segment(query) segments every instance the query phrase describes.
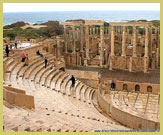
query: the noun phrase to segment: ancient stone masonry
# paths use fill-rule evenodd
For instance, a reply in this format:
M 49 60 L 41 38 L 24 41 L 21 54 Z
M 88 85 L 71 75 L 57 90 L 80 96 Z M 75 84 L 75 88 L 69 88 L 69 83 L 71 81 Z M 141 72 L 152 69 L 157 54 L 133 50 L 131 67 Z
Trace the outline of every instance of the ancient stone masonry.
M 159 28 L 155 28 L 154 36 L 152 29 L 153 27 L 151 23 L 147 22 L 130 22 L 126 23 L 118 22 L 110 22 L 110 26 L 104 27 L 104 21 L 96 20 L 85 20 L 83 21 L 62 22 L 65 30 L 68 26 L 72 26 L 72 45 L 73 45 L 72 50 L 73 54 L 69 53 L 69 56 L 73 55 L 74 58 L 73 63 L 76 63 L 76 65 L 87 66 L 109 67 L 110 70 L 117 69 L 127 70 L 131 72 L 140 71 L 148 72 L 148 68 L 157 68 L 159 64 L 159 48 L 159 34 Z M 77 47 L 77 40 L 74 33 L 79 30 L 76 30 L 75 27 L 79 27 L 80 29 L 80 47 Z M 71 45 L 67 43 L 67 33 L 64 29 L 64 36 L 65 48 L 66 48 Z M 78 56 L 76 53 L 77 48 L 79 48 L 80 52 Z M 139 29 L 143 29 L 143 34 L 139 34 Z M 67 64 L 72 65 L 68 61 Z M 66 49 L 65 49 L 65 53 L 67 53 Z M 68 57 L 68 54 L 64 55 Z M 75 62 L 79 61 L 78 64 Z M 155 60 L 152 59 L 153 56 Z
M 150 40 L 149 37 L 152 37 L 152 32 L 148 30 L 151 30 L 152 24 L 147 22 L 146 23 L 142 22 L 130 23 L 112 23 L 111 21 L 111 27 L 118 26 L 123 26 L 122 44 L 122 52 L 121 56 L 119 56 L 111 57 L 110 62 L 110 70 L 112 70 L 112 68 L 122 69 L 125 70 L 129 70 L 130 72 L 135 71 L 143 71 L 146 73 L 148 70 L 150 65 L 149 65 L 151 61 L 149 61 L 149 59 L 152 55 L 151 56 L 152 50 L 152 38 Z M 122 56 L 126 56 L 126 50 L 128 46 L 128 44 L 126 47 L 126 32 L 125 27 L 132 26 L 133 28 L 133 36 L 132 41 L 133 45 L 131 46 L 133 51 L 132 57 L 129 57 L 129 56 L 121 58 Z M 144 45 L 144 57 L 137 56 L 140 55 L 138 49 L 138 37 L 137 39 L 138 34 L 137 27 L 145 27 L 145 42 L 143 43 Z M 111 40 L 111 56 L 113 56 L 114 44 L 114 33 L 112 29 Z M 141 65 L 143 64 L 144 66 Z
M 37 39 L 25 39 L 21 37 L 15 37 L 18 41 L 18 48 L 8 48 L 12 51 L 7 56 L 7 45 L 14 44 L 14 41 L 7 37 L 3 39 L 3 88 L 3 112 L 3 118 L 4 132 L 25 132 L 23 131 L 37 132 L 94 132 L 101 129 L 112 130 L 119 130 L 138 129 L 145 130 L 147 129 L 160 130 L 160 27 L 155 27 L 149 22 L 113 22 L 107 23 L 101 20 L 81 20 L 79 21 L 72 21 L 62 22 L 64 30 L 64 34 L 55 36 L 48 39 L 43 38 Z M 23 50 L 28 58 L 23 63 L 21 56 Z M 72 74 L 75 78 L 75 86 L 72 85 Z M 25 43 L 31 44 L 25 48 L 20 46 Z M 48 64 L 45 63 L 45 55 L 48 60 Z

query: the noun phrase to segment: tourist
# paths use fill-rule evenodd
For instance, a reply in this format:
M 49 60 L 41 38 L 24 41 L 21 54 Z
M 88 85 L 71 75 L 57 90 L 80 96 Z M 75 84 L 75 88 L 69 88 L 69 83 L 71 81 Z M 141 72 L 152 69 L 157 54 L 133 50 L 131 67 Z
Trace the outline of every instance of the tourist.
M 29 58 L 27 53 L 26 55 L 25 62 L 24 66 L 28 66 L 29 64 Z
M 38 49 L 36 52 L 36 55 L 40 55 L 40 53 Z
M 17 49 L 17 40 L 15 40 L 14 44 L 15 42 L 15 49 Z
M 6 49 L 5 49 L 7 57 L 9 56 L 8 53 L 9 55 L 9 50 L 8 45 L 6 45 Z
M 36 52 L 36 55 L 43 57 L 43 53 L 42 55 L 38 49 Z
M 24 50 L 21 52 L 21 56 L 22 60 L 20 61 L 25 62 L 26 56 Z
M 72 87 L 76 86 L 75 85 L 75 79 L 73 75 L 72 76 L 70 80 L 72 81 Z
M 47 63 L 48 61 L 46 55 L 45 57 L 45 69 L 47 67 Z
M 12 50 L 12 44 L 10 44 L 10 50 Z
M 114 90 L 115 88 L 115 84 L 112 80 L 111 86 L 111 90 Z

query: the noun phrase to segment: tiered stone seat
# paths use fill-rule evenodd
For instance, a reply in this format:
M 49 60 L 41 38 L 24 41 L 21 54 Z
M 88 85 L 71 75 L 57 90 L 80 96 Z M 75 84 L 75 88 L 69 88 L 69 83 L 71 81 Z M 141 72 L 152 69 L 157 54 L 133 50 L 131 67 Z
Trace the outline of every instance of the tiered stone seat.
M 33 69 L 31 73 L 30 71 L 29 78 L 32 82 L 33 81 L 35 80 L 36 76 L 40 71 L 40 70 L 45 69 L 45 67 L 44 63 L 40 63 L 42 64 L 38 66 Z M 53 63 L 54 59 L 52 58 L 48 60 L 50 63 Z
M 36 132 L 41 131 L 48 132 L 52 131 L 57 132 L 69 132 L 73 131 L 74 132 L 94 131 L 94 129 L 114 129 L 118 127 L 118 129 L 128 129 L 122 126 L 121 126 L 113 120 L 105 117 L 97 111 L 94 107 L 92 103 L 92 97 L 95 91 L 93 88 L 87 86 L 82 82 L 77 80 L 74 90 L 74 94 L 72 91 L 71 82 L 70 80 L 71 76 L 65 72 L 54 67 L 50 62 L 46 69 L 43 68 L 44 64 L 44 60 L 39 57 L 30 59 L 30 65 L 25 67 L 24 68 L 21 62 L 14 67 L 14 71 L 12 72 L 10 81 L 13 87 L 21 88 L 25 90 L 29 94 L 34 96 L 35 100 L 35 112 L 28 112 L 24 110 L 20 110 L 16 108 L 9 109 L 4 106 L 4 115 L 5 113 L 4 119 L 5 131 L 17 131 L 15 130 L 26 132 L 32 131 Z M 17 123 L 10 121 L 11 116 Z M 63 96 L 62 93 L 72 96 Z M 49 61 L 53 62 L 53 59 L 49 60 Z M 16 82 L 18 83 L 15 86 L 14 83 Z M 50 58 L 50 55 L 46 57 Z M 51 66 L 53 67 L 51 70 Z
M 160 100 L 158 95 L 147 93 L 149 94 L 145 94 L 130 92 L 124 92 L 120 91 L 116 93 L 114 93 L 114 101 L 117 105 L 118 106 L 123 108 L 126 107 L 126 109 L 131 111 L 133 115 L 134 114 L 140 114 L 140 116 L 146 115 L 146 118 L 148 115 L 148 118 L 155 120 L 157 120 L 159 117 L 159 109 L 160 111 L 159 100 Z

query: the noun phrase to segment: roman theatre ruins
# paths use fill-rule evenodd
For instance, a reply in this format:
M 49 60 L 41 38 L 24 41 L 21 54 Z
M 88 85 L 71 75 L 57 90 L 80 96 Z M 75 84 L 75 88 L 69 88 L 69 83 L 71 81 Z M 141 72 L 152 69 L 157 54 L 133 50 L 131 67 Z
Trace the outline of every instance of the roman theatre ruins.
M 4 132 L 95 132 L 99 130 L 129 130 L 133 129 L 140 130 L 144 130 L 148 129 L 155 130 L 160 130 L 160 28 L 153 26 L 151 22 L 111 22 L 108 24 L 101 20 L 83 20 L 79 21 L 68 21 L 60 23 L 64 29 L 64 34 L 47 39 L 32 39 L 28 40 L 22 37 L 15 37 L 18 41 L 18 49 L 12 48 L 7 58 L 5 55 L 5 46 L 15 42 L 6 37 L 3 40 L 4 44 L 3 73 L 3 118 L 3 126 Z M 20 54 L 23 49 L 29 58 L 29 65 L 25 67 L 21 59 Z M 76 80 L 75 87 L 72 88 L 70 79 L 73 74 Z M 46 56 L 48 60 L 48 64 L 46 68 L 44 66 L 44 57 Z M 38 49 L 43 57 L 36 55 Z

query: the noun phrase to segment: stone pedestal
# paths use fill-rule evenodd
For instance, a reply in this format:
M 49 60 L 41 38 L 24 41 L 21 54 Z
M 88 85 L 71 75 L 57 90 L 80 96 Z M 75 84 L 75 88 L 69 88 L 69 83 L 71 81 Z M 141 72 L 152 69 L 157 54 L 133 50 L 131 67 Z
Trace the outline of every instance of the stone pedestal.
M 50 55 L 51 54 L 54 54 L 54 49 L 53 44 L 49 44 L 48 46 Z
M 86 59 L 84 59 L 84 66 L 86 66 L 87 68 L 88 64 L 88 60 Z
M 77 65 L 77 54 L 75 53 L 73 53 L 71 54 L 72 58 L 71 56 L 72 60 L 71 58 L 72 62 L 71 64 L 75 66 Z
M 132 57 L 130 57 L 129 66 L 129 72 L 132 72 Z
M 147 73 L 149 66 L 149 57 L 144 57 L 144 73 Z
M 151 63 L 152 61 L 151 65 L 151 68 L 154 69 L 155 69 L 156 65 L 156 54 L 153 50 L 151 57 L 152 55 L 151 59 L 152 57 L 151 61 L 152 59 Z
M 114 56 L 110 56 L 110 59 L 109 70 L 112 70 L 113 68 L 112 57 Z

